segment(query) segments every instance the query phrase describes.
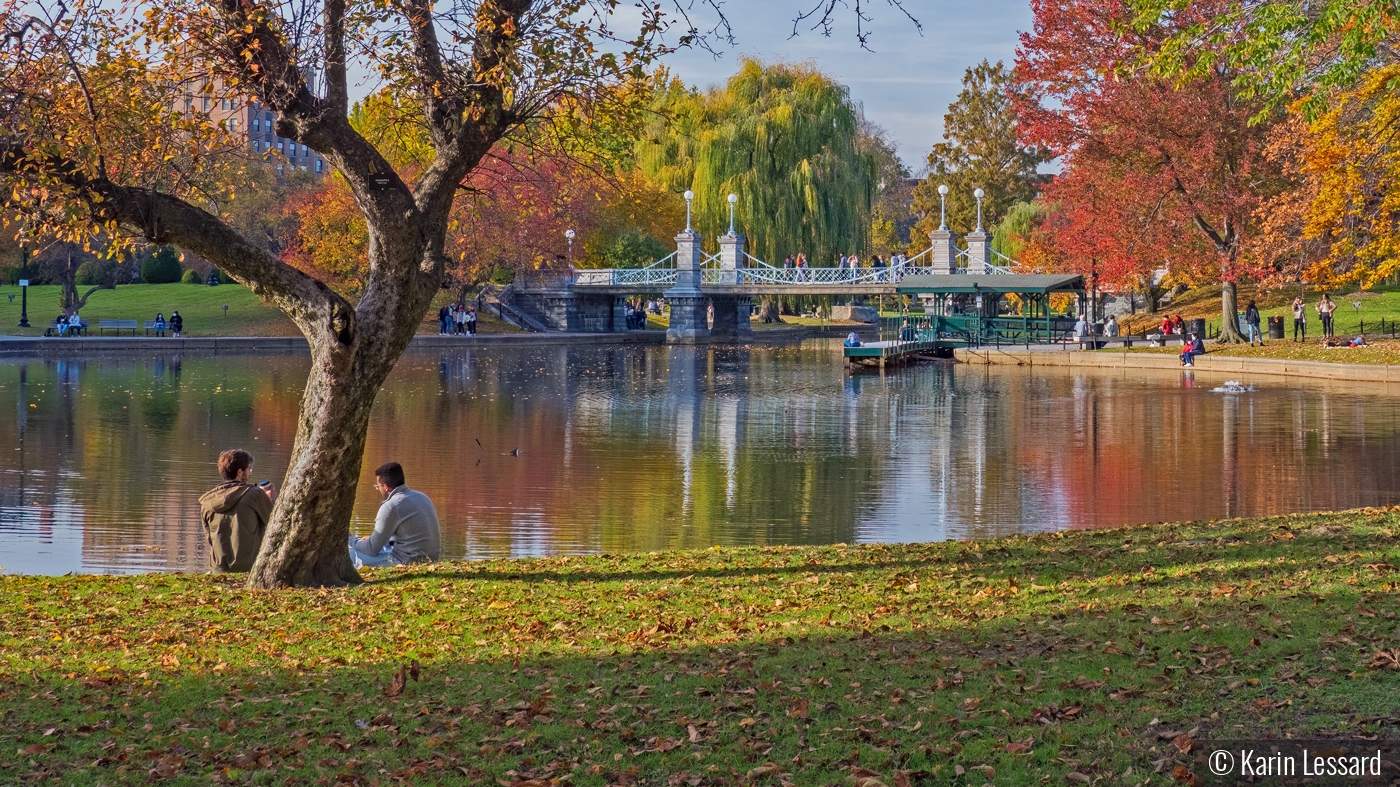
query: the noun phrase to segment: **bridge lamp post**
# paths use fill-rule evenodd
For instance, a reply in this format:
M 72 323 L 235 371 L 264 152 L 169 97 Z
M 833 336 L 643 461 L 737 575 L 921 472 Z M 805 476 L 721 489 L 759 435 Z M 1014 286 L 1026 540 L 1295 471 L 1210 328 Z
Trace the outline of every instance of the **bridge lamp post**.
M 565 234 L 568 246 L 568 262 L 571 269 L 572 269 L 572 245 L 576 234 L 574 230 L 568 229 Z
M 979 232 L 983 231 L 982 206 L 982 202 L 986 192 L 980 187 L 974 190 L 974 196 L 977 202 L 978 213 L 977 228 Z
M 729 216 L 730 220 L 729 231 L 729 235 L 735 235 L 735 226 L 734 222 L 735 212 L 735 205 L 738 199 L 737 195 L 733 193 L 730 193 L 727 198 L 729 206 Z
M 940 196 L 940 230 L 945 231 L 948 229 L 946 225 L 946 197 L 949 191 L 949 187 L 945 184 L 940 184 L 937 190 Z
M 692 202 L 694 198 L 694 192 L 690 190 L 686 190 L 683 195 L 686 205 L 686 230 L 687 232 L 691 231 L 691 216 Z

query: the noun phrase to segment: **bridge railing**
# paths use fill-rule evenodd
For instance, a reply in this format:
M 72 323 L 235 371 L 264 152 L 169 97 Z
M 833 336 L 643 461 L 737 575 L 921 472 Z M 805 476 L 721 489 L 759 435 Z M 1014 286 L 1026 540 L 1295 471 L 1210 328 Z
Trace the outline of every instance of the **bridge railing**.
M 637 269 L 623 269 L 615 268 L 574 270 L 573 283 L 577 285 L 590 286 L 667 286 L 674 285 L 677 277 L 675 263 L 678 252 L 672 253 L 643 268 Z

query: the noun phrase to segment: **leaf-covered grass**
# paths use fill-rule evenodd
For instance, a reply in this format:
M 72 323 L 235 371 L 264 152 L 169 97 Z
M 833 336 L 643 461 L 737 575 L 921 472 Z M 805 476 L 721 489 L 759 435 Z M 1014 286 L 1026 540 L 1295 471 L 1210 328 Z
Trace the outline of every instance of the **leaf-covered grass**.
M 1353 284 L 1339 289 L 1326 290 L 1337 306 L 1334 316 L 1335 333 L 1339 337 L 1346 333 L 1354 335 L 1364 326 L 1369 335 L 1376 336 L 1383 320 L 1388 334 L 1392 323 L 1400 320 L 1400 288 L 1381 284 L 1366 292 L 1358 291 Z M 1161 307 L 1155 316 L 1139 311 L 1133 315 L 1120 318 L 1120 326 L 1125 333 L 1140 334 L 1154 330 L 1164 315 L 1181 315 L 1183 319 L 1204 318 L 1212 325 L 1212 329 L 1218 329 L 1221 318 L 1221 299 L 1220 284 L 1216 283 L 1189 290 Z M 1242 313 L 1250 299 L 1254 299 L 1261 313 L 1261 330 L 1267 331 L 1266 318 L 1277 315 L 1283 318 L 1287 338 L 1292 336 L 1292 301 L 1301 291 L 1308 308 L 1307 315 L 1309 336 L 1315 338 L 1321 335 L 1320 319 L 1314 307 L 1320 299 L 1323 291 L 1310 285 L 1265 291 L 1251 284 L 1240 284 L 1237 291 L 1237 307 Z
M 1334 363 L 1379 365 L 1391 365 L 1400 364 L 1400 341 L 1385 339 L 1368 342 L 1367 346 L 1355 348 L 1343 347 L 1324 347 L 1319 339 L 1311 339 L 1307 342 L 1299 342 L 1271 340 L 1257 346 L 1243 345 L 1222 345 L 1207 343 L 1208 356 L 1244 357 L 1327 362 Z M 1126 348 L 1126 352 L 1180 355 L 1181 349 L 1180 344 L 1166 347 L 1149 347 L 1137 346 Z M 1124 352 L 1124 348 L 1105 348 L 1099 352 Z
M 805 784 L 845 783 L 855 767 L 878 773 L 890 784 L 1169 783 L 1182 738 L 1391 734 L 1400 716 L 1400 643 L 1396 643 L 1397 513 L 1368 511 L 1066 533 L 973 543 L 749 549 L 462 563 L 367 572 L 370 584 L 347 590 L 251 592 L 228 576 L 0 577 L 0 600 L 9 620 L 0 635 L 0 783 L 355 784 Z

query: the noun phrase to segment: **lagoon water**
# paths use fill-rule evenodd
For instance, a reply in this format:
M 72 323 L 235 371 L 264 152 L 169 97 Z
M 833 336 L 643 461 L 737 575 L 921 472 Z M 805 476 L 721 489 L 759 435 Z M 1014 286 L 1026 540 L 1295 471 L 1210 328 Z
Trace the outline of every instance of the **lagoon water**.
M 404 357 L 376 402 L 353 528 L 368 531 L 378 503 L 368 471 L 385 460 L 404 463 L 410 484 L 434 498 L 442 520 L 446 557 L 471 558 L 746 545 L 965 539 L 1060 529 L 1400 504 L 1400 400 L 1378 389 L 1262 378 L 1249 393 L 1213 392 L 1222 381 L 1188 374 L 929 364 L 880 375 L 849 376 L 832 342 L 815 340 L 792 346 L 751 348 L 573 347 L 412 352 Z M 307 356 L 103 355 L 62 360 L 0 360 L 0 426 L 0 565 L 6 573 L 200 571 L 207 563 L 196 498 L 217 482 L 214 460 L 222 448 L 245 447 L 256 455 L 255 477 L 280 479 L 290 455 Z

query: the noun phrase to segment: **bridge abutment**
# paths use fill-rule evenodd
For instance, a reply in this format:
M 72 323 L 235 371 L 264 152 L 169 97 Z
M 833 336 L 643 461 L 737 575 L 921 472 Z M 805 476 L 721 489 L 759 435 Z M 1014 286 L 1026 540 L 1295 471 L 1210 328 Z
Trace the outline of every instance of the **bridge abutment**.
M 956 235 L 951 231 L 945 228 L 932 231 L 929 234 L 932 245 L 930 256 L 930 265 L 933 274 L 953 274 L 957 273 L 956 259 L 957 255 L 956 242 Z
M 707 316 L 707 296 L 698 288 L 702 281 L 701 235 L 693 229 L 686 229 L 676 236 L 677 249 L 676 260 L 676 285 L 663 294 L 670 306 L 670 325 L 667 332 L 667 342 L 675 344 L 690 344 L 706 342 L 711 338 Z
M 751 323 L 752 305 L 752 298 L 748 296 L 711 296 L 710 301 L 713 305 L 713 324 L 709 330 L 713 339 L 728 341 L 747 341 L 752 339 L 753 331 Z

